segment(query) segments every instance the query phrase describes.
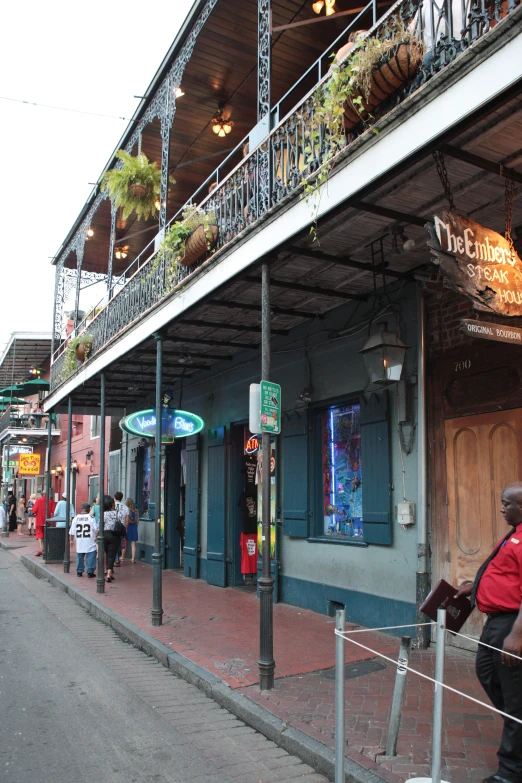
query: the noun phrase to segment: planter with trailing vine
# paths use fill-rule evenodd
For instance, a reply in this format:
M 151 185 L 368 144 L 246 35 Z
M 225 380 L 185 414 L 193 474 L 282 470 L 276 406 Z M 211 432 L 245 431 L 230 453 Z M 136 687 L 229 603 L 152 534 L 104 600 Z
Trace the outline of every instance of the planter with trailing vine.
M 412 81 L 423 60 L 423 44 L 415 38 L 409 40 L 400 40 L 380 56 L 374 65 L 363 89 L 357 88 L 353 95 L 344 103 L 344 114 L 345 128 L 349 130 L 364 119 L 368 119 L 374 110 L 388 98 Z
M 206 253 L 214 248 L 217 242 L 219 233 L 213 212 L 207 212 L 195 205 L 190 205 L 184 210 L 181 220 L 175 221 L 169 226 L 155 261 L 155 265 L 164 257 L 169 263 L 169 278 L 174 281 L 179 264 L 189 268 Z
M 217 243 L 218 237 L 218 226 L 214 224 L 210 224 L 206 226 L 200 224 L 190 235 L 185 242 L 183 256 L 178 260 L 183 266 L 190 267 L 195 263 L 209 250 L 213 249 Z

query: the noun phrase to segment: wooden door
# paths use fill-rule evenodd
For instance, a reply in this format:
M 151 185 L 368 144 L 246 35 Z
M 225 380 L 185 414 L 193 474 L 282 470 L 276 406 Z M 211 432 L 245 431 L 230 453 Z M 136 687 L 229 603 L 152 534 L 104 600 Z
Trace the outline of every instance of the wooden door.
M 500 499 L 503 488 L 512 482 L 522 480 L 522 408 L 453 419 L 445 421 L 447 483 L 447 495 L 449 530 L 448 568 L 444 569 L 455 586 L 473 579 L 480 565 L 489 555 L 494 545 L 507 531 L 506 523 L 500 512 Z M 475 610 L 462 631 L 475 637 L 480 634 L 483 623 L 483 616 Z

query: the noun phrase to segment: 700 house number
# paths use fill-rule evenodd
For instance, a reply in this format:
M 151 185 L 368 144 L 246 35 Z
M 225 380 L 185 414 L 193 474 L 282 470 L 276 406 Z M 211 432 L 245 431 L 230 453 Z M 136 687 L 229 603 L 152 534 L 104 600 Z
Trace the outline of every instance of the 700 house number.
M 455 362 L 455 372 L 460 372 L 462 371 L 471 369 L 471 359 L 466 359 L 464 360 L 460 360 Z

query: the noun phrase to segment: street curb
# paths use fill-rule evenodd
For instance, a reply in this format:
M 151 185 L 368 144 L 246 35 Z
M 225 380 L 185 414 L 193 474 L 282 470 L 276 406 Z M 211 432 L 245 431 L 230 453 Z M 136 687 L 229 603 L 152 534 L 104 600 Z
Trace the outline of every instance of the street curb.
M 123 639 L 149 655 L 186 681 L 194 685 L 219 704 L 291 754 L 296 756 L 330 780 L 335 778 L 335 753 L 332 749 L 298 729 L 292 727 L 260 705 L 234 690 L 218 677 L 155 639 L 98 601 L 67 582 L 64 578 L 50 570 L 42 563 L 37 562 L 23 554 L 19 560 L 36 578 L 45 579 L 68 595 L 95 618 L 109 626 Z M 350 759 L 345 758 L 345 783 L 384 783 L 383 779 Z M 1 549 L 9 549 L 0 542 Z

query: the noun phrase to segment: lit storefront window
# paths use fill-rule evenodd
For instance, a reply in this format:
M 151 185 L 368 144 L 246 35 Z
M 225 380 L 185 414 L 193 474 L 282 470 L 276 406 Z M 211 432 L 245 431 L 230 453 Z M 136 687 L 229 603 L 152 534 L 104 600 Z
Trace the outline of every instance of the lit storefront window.
M 321 417 L 323 488 L 324 535 L 338 537 L 362 539 L 363 535 L 362 510 L 362 497 L 363 487 L 361 454 L 360 405 L 350 405 L 330 408 L 322 412 Z

